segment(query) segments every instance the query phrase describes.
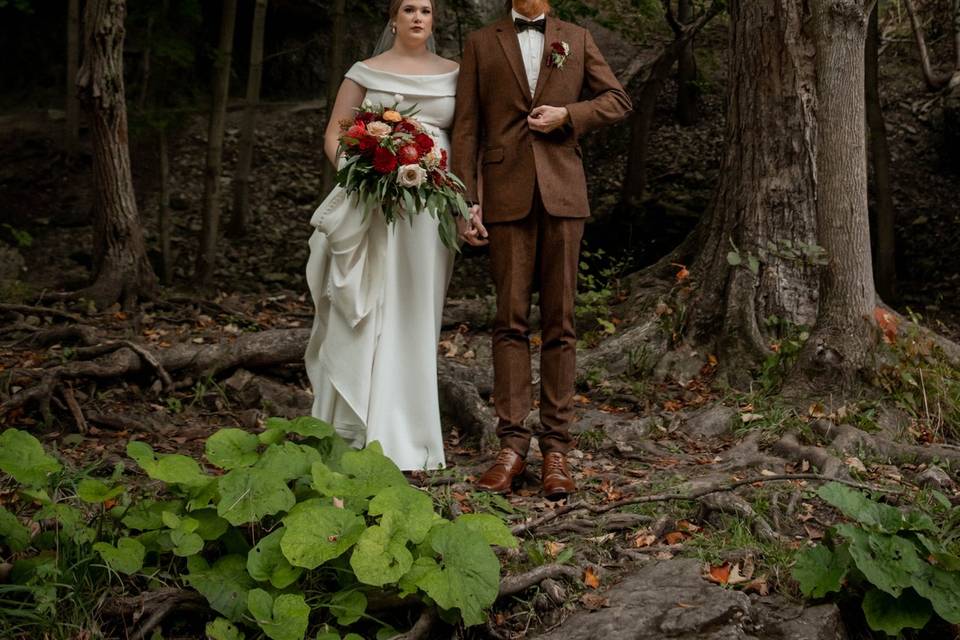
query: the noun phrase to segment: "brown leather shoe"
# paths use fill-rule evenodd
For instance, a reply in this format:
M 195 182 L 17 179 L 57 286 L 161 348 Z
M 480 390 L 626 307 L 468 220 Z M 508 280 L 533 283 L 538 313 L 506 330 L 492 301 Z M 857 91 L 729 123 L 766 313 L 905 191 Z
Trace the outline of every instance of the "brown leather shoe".
M 576 490 L 576 485 L 569 472 L 564 454 L 559 452 L 551 452 L 544 455 L 541 475 L 543 490 L 546 497 L 553 500 L 565 497 Z
M 476 481 L 475 486 L 482 490 L 499 493 L 507 493 L 511 488 L 512 482 L 516 476 L 523 472 L 526 464 L 520 454 L 512 449 L 505 447 L 500 450 L 493 465 Z

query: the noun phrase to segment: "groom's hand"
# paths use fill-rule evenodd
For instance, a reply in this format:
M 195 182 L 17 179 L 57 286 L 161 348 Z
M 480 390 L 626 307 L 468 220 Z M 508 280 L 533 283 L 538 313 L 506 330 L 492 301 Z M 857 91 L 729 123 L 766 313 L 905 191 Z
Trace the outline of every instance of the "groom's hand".
M 546 105 L 541 105 L 532 110 L 527 119 L 528 125 L 532 130 L 543 133 L 548 133 L 566 124 L 570 121 L 568 110 L 564 107 L 557 107 Z
M 470 207 L 470 213 L 471 217 L 469 221 L 462 221 L 462 219 L 458 219 L 459 234 L 461 239 L 472 246 L 483 246 L 489 243 L 487 231 L 482 222 L 482 210 L 480 205 L 475 204 Z

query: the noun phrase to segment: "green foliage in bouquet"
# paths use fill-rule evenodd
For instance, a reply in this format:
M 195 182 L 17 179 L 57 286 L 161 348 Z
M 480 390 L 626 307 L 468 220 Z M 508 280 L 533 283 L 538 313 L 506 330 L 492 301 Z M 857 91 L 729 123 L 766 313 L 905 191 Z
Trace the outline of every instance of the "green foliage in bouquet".
M 904 511 L 878 502 L 858 491 L 835 482 L 819 488 L 818 495 L 853 521 L 832 527 L 824 545 L 813 546 L 801 553 L 793 571 L 802 592 L 807 597 L 820 598 L 830 595 L 862 598 L 862 610 L 871 629 L 896 636 L 906 629 L 922 629 L 937 615 L 950 624 L 960 624 L 960 507 L 954 507 L 944 495 L 935 493 L 940 524 L 926 514 L 916 510 Z
M 84 581 L 101 593 L 112 584 L 134 592 L 152 588 L 160 581 L 187 586 L 201 593 L 219 617 L 206 626 L 208 639 L 244 638 L 244 630 L 276 640 L 299 640 L 308 637 L 340 639 L 340 630 L 354 629 L 388 638 L 398 632 L 367 610 L 370 599 L 386 595 L 409 596 L 440 609 L 444 619 L 470 625 L 481 624 L 498 594 L 500 564 L 491 546 L 517 546 L 505 523 L 493 515 L 467 514 L 450 521 L 435 513 L 431 495 L 413 487 L 375 441 L 362 451 L 350 448 L 327 423 L 307 417 L 292 420 L 272 418 L 258 436 L 239 429 L 224 429 L 211 436 L 205 444 L 206 461 L 220 470 L 213 474 L 188 455 L 158 453 L 141 441 L 130 442 L 126 452 L 149 477 L 161 484 L 158 496 L 137 498 L 122 483 L 122 465 L 110 478 L 69 480 L 63 466 L 30 434 L 12 429 L 0 434 L 0 468 L 17 483 L 19 514 L 0 508 L 0 545 L 12 559 L 11 585 L 0 585 L 0 618 L 19 619 L 21 633 L 57 613 L 61 602 Z M 38 533 L 25 526 L 26 511 L 39 503 L 39 510 L 29 515 L 35 521 L 52 520 L 56 526 Z M 66 577 L 80 568 L 84 576 Z

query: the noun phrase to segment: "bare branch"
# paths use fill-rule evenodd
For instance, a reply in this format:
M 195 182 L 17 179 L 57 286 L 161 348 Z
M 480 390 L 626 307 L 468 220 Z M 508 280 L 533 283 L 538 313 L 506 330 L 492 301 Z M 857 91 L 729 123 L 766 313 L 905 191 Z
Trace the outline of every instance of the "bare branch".
M 917 16 L 914 0 L 904 0 L 920 55 L 923 75 L 929 89 L 935 91 L 941 89 L 947 85 L 951 78 L 952 74 L 942 75 L 936 74 L 933 70 L 922 27 Z

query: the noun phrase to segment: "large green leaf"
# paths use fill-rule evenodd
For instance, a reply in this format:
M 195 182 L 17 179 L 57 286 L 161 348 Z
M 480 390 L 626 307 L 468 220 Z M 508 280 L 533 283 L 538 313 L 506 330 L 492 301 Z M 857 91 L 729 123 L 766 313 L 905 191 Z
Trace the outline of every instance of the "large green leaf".
M 378 492 L 369 504 L 368 513 L 372 516 L 383 515 L 381 524 L 396 531 L 393 536 L 406 539 L 418 544 L 424 540 L 434 521 L 433 503 L 431 496 L 408 485 L 388 487 Z
M 929 602 L 919 596 L 911 589 L 904 590 L 900 597 L 896 598 L 878 589 L 872 589 L 866 593 L 862 604 L 862 608 L 869 626 L 874 630 L 882 631 L 891 636 L 898 637 L 904 628 L 922 629 L 933 615 Z
M 465 514 L 458 517 L 457 521 L 465 524 L 477 535 L 481 536 L 488 544 L 509 548 L 518 548 L 518 542 L 502 519 L 493 514 Z
M 398 581 L 412 566 L 414 558 L 406 546 L 407 538 L 401 529 L 376 525 L 363 531 L 351 556 L 350 565 L 359 581 L 374 586 L 380 586 Z
M 303 571 L 301 567 L 293 567 L 282 553 L 280 543 L 285 532 L 285 528 L 279 528 L 262 539 L 248 552 L 247 561 L 247 570 L 254 579 L 260 581 L 269 581 L 271 585 L 278 589 L 282 589 L 292 584 L 299 578 Z
M 822 499 L 838 509 L 849 518 L 869 527 L 873 527 L 887 533 L 895 533 L 903 528 L 904 522 L 903 516 L 899 510 L 888 505 L 881 504 L 869 498 L 861 492 L 842 484 L 831 482 L 821 487 L 817 493 Z
M 140 542 L 127 536 L 118 540 L 116 546 L 103 542 L 98 542 L 93 545 L 94 550 L 98 552 L 109 567 L 117 572 L 130 575 L 142 569 L 146 550 Z
M 894 597 L 899 597 L 903 589 L 911 585 L 913 574 L 921 570 L 925 564 L 918 555 L 916 547 L 912 542 L 900 536 L 874 533 L 868 533 L 850 523 L 837 526 L 837 531 L 850 541 L 849 551 L 857 567 L 870 583 Z
M 253 522 L 258 522 L 266 516 L 289 510 L 296 502 L 295 497 L 283 477 L 279 477 L 262 469 L 252 468 L 241 468 L 232 470 L 221 478 L 218 483 L 221 496 L 217 509 L 219 515 L 235 526 Z
M 292 565 L 309 569 L 314 569 L 324 563 L 343 554 L 358 540 L 365 528 L 364 519 L 347 510 L 312 502 L 300 505 L 284 519 L 285 532 L 281 540 L 281 549 L 284 555 Z
M 30 531 L 18 520 L 16 516 L 8 511 L 4 508 L 0 507 L 0 540 L 13 552 L 18 552 L 23 550 L 29 545 L 31 538 Z
M 206 635 L 209 640 L 244 640 L 244 634 L 238 630 L 236 626 L 229 621 L 223 618 L 219 618 L 207 624 L 205 630 Z
M 960 572 L 946 570 L 924 563 L 922 568 L 913 574 L 912 586 L 919 594 L 929 600 L 937 614 L 951 624 L 960 624 Z
M 452 525 L 436 527 L 429 536 L 431 546 L 441 559 L 439 563 L 428 557 L 419 558 L 410 572 L 415 574 L 414 583 L 444 609 L 459 609 L 466 626 L 484 623 L 484 610 L 493 604 L 498 594 L 500 564 L 487 542 L 475 534 L 468 523 L 456 521 Z
M 196 461 L 186 456 L 178 454 L 165 454 L 157 455 L 148 444 L 138 441 L 131 441 L 127 447 L 127 453 L 144 471 L 147 475 L 153 479 L 172 484 L 181 485 L 188 488 L 198 488 L 206 486 L 210 482 L 210 477 L 205 475 Z
M 267 592 L 261 589 L 254 589 L 248 593 L 248 609 L 266 635 L 273 640 L 303 640 L 308 626 L 310 608 L 301 594 L 282 594 L 275 599 Z
M 348 590 L 335 593 L 331 598 L 329 605 L 330 613 L 335 616 L 339 625 L 344 626 L 352 625 L 362 617 L 366 610 L 368 602 L 366 597 L 363 592 L 356 590 Z
M 118 485 L 111 488 L 104 483 L 98 480 L 89 478 L 85 478 L 78 483 L 77 488 L 77 496 L 85 502 L 92 503 L 102 503 L 117 497 L 125 491 L 124 485 Z
M 18 482 L 29 487 L 41 487 L 46 485 L 48 475 L 58 472 L 62 469 L 61 464 L 45 452 L 41 443 L 32 435 L 16 429 L 8 429 L 0 435 L 0 470 L 10 475 Z
M 321 460 L 321 454 L 311 446 L 288 442 L 269 446 L 254 467 L 267 473 L 281 478 L 285 481 L 292 480 L 310 475 L 312 465 Z
M 240 429 L 231 428 L 220 430 L 208 438 L 205 447 L 206 457 L 211 463 L 223 469 L 232 469 L 245 467 L 253 465 L 259 458 L 257 450 L 260 443 L 257 436 Z
M 209 508 L 190 512 L 190 516 L 198 521 L 198 525 L 194 532 L 206 541 L 216 540 L 225 534 L 230 527 L 229 523 L 218 515 L 215 509 Z
M 798 582 L 802 594 L 809 598 L 820 598 L 831 592 L 840 591 L 850 562 L 850 556 L 845 544 L 833 552 L 823 545 L 808 547 L 799 554 L 793 570 L 793 576 Z
M 302 416 L 291 420 L 277 417 L 273 417 L 266 420 L 265 425 L 267 430 L 275 429 L 287 433 L 294 433 L 306 437 L 312 437 L 320 439 L 324 439 L 332 436 L 336 433 L 333 426 L 326 422 L 310 416 Z
M 242 555 L 232 554 L 220 558 L 211 566 L 201 556 L 193 556 L 187 559 L 188 573 L 185 577 L 186 582 L 206 598 L 212 609 L 234 622 L 240 621 L 247 609 L 247 592 L 256 585 L 246 570 L 245 559 Z
M 334 471 L 322 462 L 314 463 L 312 470 L 315 489 L 325 496 L 368 498 L 389 487 L 409 485 L 406 479 L 393 461 L 383 455 L 379 442 L 372 442 L 363 449 L 344 452 L 340 462 L 340 471 Z

